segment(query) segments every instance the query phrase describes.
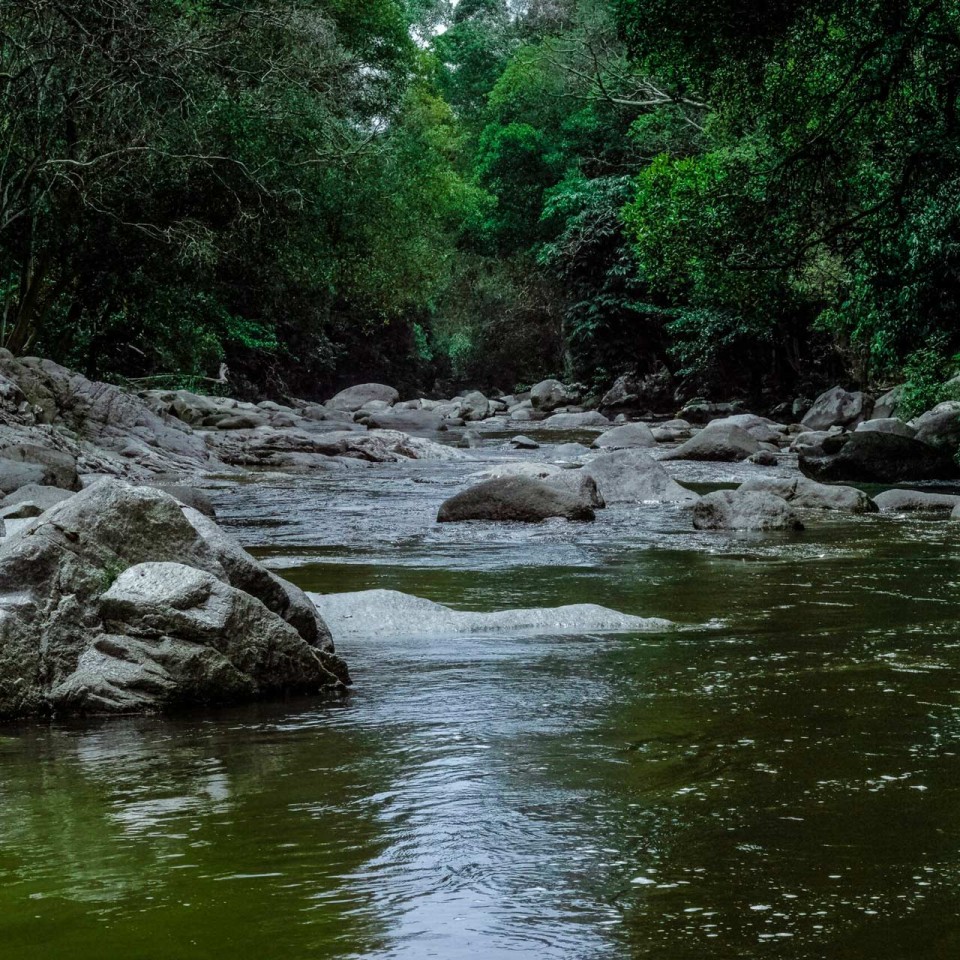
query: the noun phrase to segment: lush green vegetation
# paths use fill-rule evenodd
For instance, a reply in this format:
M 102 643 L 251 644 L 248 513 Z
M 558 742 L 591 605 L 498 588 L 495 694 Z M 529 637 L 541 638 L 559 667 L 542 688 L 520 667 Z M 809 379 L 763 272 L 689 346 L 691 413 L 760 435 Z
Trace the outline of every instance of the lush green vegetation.
M 509 386 L 560 373 L 600 385 L 626 369 L 652 373 L 666 363 L 687 391 L 785 396 L 837 379 L 874 384 L 910 374 L 917 396 L 936 396 L 960 346 L 960 6 L 946 0 L 735 0 L 683 5 L 663 0 L 165 0 L 25 0 L 0 7 L 0 337 L 11 350 L 46 354 L 100 377 L 211 376 L 227 361 L 233 389 L 319 394 L 338 382 L 376 377 L 407 386 L 451 378 Z

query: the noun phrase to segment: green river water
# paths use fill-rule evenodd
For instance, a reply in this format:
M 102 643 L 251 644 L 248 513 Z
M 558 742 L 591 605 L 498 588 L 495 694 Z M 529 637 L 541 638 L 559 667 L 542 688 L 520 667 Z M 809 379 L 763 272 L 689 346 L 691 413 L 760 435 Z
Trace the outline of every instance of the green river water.
M 689 513 L 666 507 L 611 507 L 592 526 L 553 522 L 530 528 L 433 524 L 437 506 L 476 467 L 473 463 L 388 465 L 297 479 L 275 478 L 215 492 L 221 517 L 260 557 L 308 590 L 327 593 L 387 586 L 468 610 L 594 602 L 679 624 L 667 633 L 597 637 L 492 637 L 353 640 L 341 646 L 356 684 L 344 702 L 296 701 L 180 717 L 5 728 L 0 735 L 0 951 L 3 957 L 93 960 L 534 958 L 923 960 L 960 957 L 960 687 L 958 524 L 884 517 L 819 518 L 803 534 L 739 536 L 691 533 Z M 687 483 L 740 480 L 725 467 L 687 468 Z

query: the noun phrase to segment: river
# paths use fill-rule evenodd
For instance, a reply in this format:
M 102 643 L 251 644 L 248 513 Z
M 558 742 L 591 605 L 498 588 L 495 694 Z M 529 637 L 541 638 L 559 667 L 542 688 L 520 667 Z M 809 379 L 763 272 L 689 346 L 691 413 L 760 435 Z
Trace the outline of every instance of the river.
M 435 525 L 436 508 L 479 464 L 453 462 L 388 465 L 296 478 L 267 477 L 213 491 L 221 518 L 259 557 L 306 589 L 323 593 L 386 587 L 476 611 L 588 601 L 678 624 L 665 633 L 607 636 L 355 639 L 341 646 L 356 685 L 344 702 L 295 701 L 179 717 L 5 728 L 0 737 L 0 936 L 10 958 L 189 960 L 229 958 L 448 960 L 753 957 L 905 960 L 960 957 L 960 647 L 957 628 L 958 534 L 951 523 L 879 516 L 817 518 L 803 534 L 730 535 L 692 532 L 689 513 L 673 507 L 611 507 L 591 526 L 552 521 L 540 526 Z M 732 481 L 753 467 L 673 465 L 692 483 Z M 516 457 L 490 447 L 479 458 Z

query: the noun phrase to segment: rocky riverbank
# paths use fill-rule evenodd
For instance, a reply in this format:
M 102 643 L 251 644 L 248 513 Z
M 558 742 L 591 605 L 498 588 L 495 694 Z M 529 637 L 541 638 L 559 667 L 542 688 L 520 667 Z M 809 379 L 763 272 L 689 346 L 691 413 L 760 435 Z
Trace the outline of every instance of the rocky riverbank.
M 311 475 L 416 460 L 472 462 L 471 447 L 502 448 L 510 454 L 473 472 L 437 510 L 438 521 L 603 523 L 603 509 L 624 503 L 689 511 L 689 529 L 799 532 L 830 510 L 857 515 L 881 511 L 948 517 L 960 501 L 954 494 L 896 490 L 872 496 L 852 484 L 952 480 L 957 474 L 955 447 L 960 440 L 960 405 L 943 405 L 910 423 L 898 419 L 892 403 L 873 406 L 867 398 L 836 388 L 817 399 L 798 424 L 699 404 L 673 419 L 633 420 L 580 406 L 580 388 L 546 380 L 526 394 L 491 399 L 475 391 L 443 401 L 420 398 L 403 402 L 389 385 L 359 384 L 321 404 L 296 401 L 252 404 L 176 391 L 125 392 L 46 361 L 0 353 L 0 517 L 0 717 L 146 712 L 299 693 L 341 694 L 351 679 L 312 600 L 254 560 L 217 525 L 204 485 L 243 483 L 252 471 Z M 489 629 L 611 631 L 644 628 L 638 619 L 600 608 L 512 611 L 482 621 L 411 598 L 358 593 L 320 602 L 340 626 L 419 618 L 451 633 Z M 728 481 L 736 463 L 751 469 L 738 488 L 698 494 L 697 485 Z

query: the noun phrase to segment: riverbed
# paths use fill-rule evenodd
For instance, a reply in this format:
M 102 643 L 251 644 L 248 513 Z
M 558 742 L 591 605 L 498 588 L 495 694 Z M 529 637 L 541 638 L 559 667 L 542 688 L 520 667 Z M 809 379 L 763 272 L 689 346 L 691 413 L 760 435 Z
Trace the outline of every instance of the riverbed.
M 484 610 L 591 602 L 676 624 L 664 632 L 608 636 L 352 638 L 340 646 L 356 684 L 344 701 L 303 700 L 180 717 L 6 728 L 0 738 L 0 924 L 5 956 L 24 958 L 191 960 L 226 957 L 397 960 L 658 958 L 953 958 L 960 955 L 960 644 L 957 630 L 958 524 L 883 516 L 816 516 L 804 532 L 737 535 L 693 532 L 689 512 L 673 506 L 612 506 L 591 525 L 552 521 L 536 526 L 434 523 L 438 504 L 491 461 L 555 458 L 552 446 L 522 455 L 502 450 L 495 435 L 469 461 L 365 466 L 306 477 L 267 476 L 212 486 L 221 521 L 266 563 L 310 592 L 396 589 L 461 609 Z M 744 479 L 753 466 L 670 464 L 671 472 L 700 491 Z

